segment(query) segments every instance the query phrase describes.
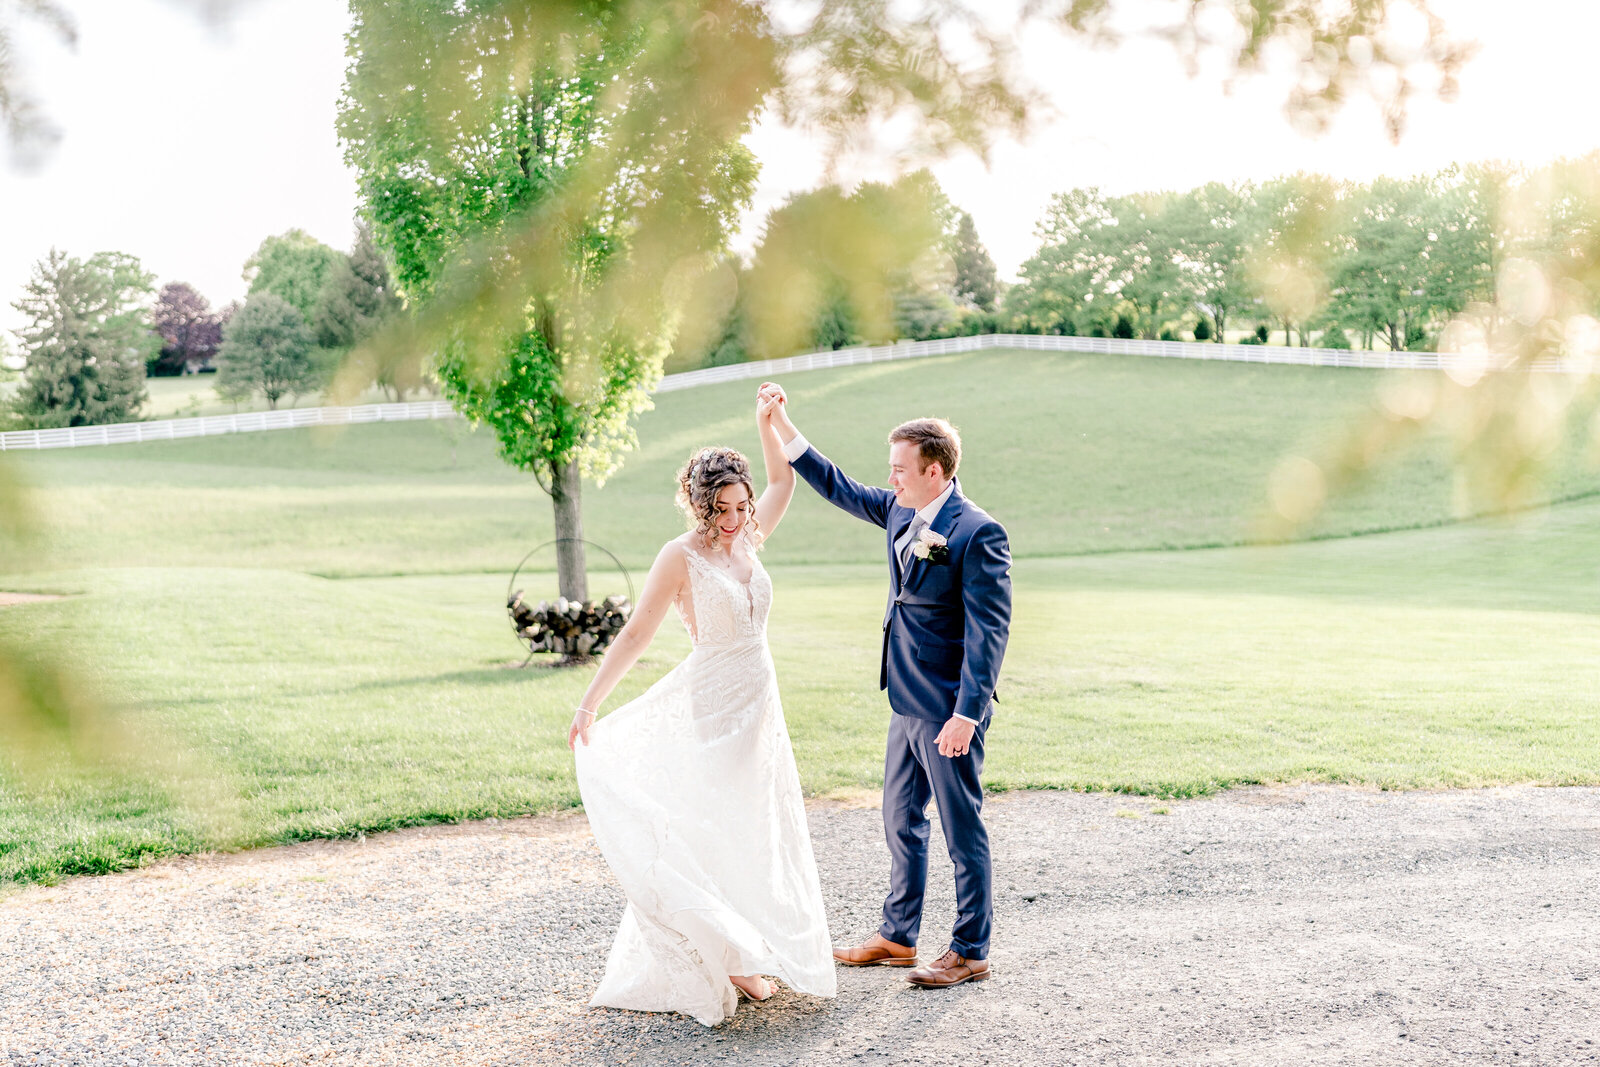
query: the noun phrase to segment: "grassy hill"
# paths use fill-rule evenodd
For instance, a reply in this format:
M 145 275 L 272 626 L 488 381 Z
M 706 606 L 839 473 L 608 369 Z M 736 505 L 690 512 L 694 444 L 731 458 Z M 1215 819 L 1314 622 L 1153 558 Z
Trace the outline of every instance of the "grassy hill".
M 1522 781 L 1600 783 L 1599 616 L 1600 500 L 1577 499 L 1510 523 L 1452 523 L 1443 443 L 1430 442 L 1325 517 L 1320 535 L 1416 526 L 1410 531 L 1281 546 L 1196 549 L 1240 540 L 1261 504 L 1264 476 L 1284 451 L 1308 448 L 1362 408 L 1377 379 L 1368 373 L 1077 356 L 991 353 L 790 376 L 795 418 L 814 441 L 868 480 L 882 478 L 885 430 L 901 418 L 930 411 L 951 416 L 967 437 L 966 490 L 1009 525 L 1018 551 L 1016 622 L 986 768 L 989 786 L 1112 789 L 1184 797 L 1246 782 L 1308 779 L 1406 787 Z M 563 728 L 590 673 L 504 669 L 519 657 L 501 608 L 506 569 L 548 530 L 548 503 L 477 434 L 452 443 L 447 424 L 400 424 L 321 434 L 290 432 L 26 456 L 23 467 L 48 528 L 37 549 L 50 568 L 10 574 L 0 588 L 85 594 L 0 609 L 0 635 L 51 647 L 146 740 L 126 774 L 88 767 L 25 778 L 0 770 L 0 882 L 112 869 L 153 854 L 353 833 L 437 820 L 544 810 L 577 802 Z M 879 777 L 885 706 L 873 683 L 883 588 L 880 538 L 802 494 L 766 558 L 778 588 L 771 633 L 789 723 L 808 792 L 874 787 Z M 751 448 L 751 384 L 667 394 L 640 423 L 641 446 L 620 475 L 588 499 L 589 532 L 641 569 L 658 543 L 682 528 L 671 506 L 672 472 L 692 446 L 713 441 Z M 609 707 L 645 688 L 687 650 L 682 630 L 670 624 Z M 1597 474 L 1574 461 L 1551 489 L 1576 498 L 1595 490 Z
M 1239 544 L 1264 506 L 1267 475 L 1284 453 L 1314 449 L 1368 405 L 1379 377 L 1375 372 L 1021 352 L 972 354 L 792 375 L 787 380 L 795 420 L 820 448 L 865 482 L 886 477 L 886 432 L 905 417 L 943 413 L 961 428 L 966 448 L 963 489 L 1008 525 L 1018 557 Z M 102 566 L 270 566 L 333 576 L 508 570 L 527 549 L 551 536 L 550 506 L 530 476 L 509 469 L 496 457 L 492 438 L 454 421 L 260 433 L 175 442 L 24 454 L 17 461 L 50 528 L 48 567 Z M 683 529 L 672 500 L 675 472 L 692 448 L 717 442 L 755 453 L 752 381 L 664 394 L 638 424 L 640 447 L 604 488 L 586 487 L 585 530 L 636 568 L 646 566 L 660 543 Z M 1453 518 L 1447 444 L 1436 440 L 1399 459 L 1362 492 L 1337 504 L 1312 533 L 1334 535 L 1436 524 Z M 787 525 L 768 551 L 774 562 L 877 561 L 881 539 L 803 493 Z M 1600 489 L 1600 472 L 1576 465 L 1556 476 L 1549 493 L 1560 499 Z

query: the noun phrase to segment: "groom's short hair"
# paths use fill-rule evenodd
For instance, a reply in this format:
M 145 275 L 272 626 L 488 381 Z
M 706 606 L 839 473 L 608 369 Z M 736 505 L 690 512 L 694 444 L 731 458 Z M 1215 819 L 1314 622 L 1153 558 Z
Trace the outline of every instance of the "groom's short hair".
M 944 419 L 936 418 L 922 418 L 909 421 L 895 428 L 889 436 L 889 443 L 908 442 L 917 446 L 921 460 L 921 470 L 925 471 L 930 462 L 939 462 L 946 478 L 954 477 L 960 462 L 961 446 L 959 434 L 954 426 Z

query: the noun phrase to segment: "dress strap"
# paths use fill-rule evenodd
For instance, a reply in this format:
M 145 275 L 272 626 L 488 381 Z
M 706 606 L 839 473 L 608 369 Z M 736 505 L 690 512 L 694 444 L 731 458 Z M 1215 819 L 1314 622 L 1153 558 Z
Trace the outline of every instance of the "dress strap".
M 697 564 L 701 567 L 707 569 L 714 569 L 714 565 L 687 542 L 683 542 L 683 547 L 686 555 L 692 564 Z

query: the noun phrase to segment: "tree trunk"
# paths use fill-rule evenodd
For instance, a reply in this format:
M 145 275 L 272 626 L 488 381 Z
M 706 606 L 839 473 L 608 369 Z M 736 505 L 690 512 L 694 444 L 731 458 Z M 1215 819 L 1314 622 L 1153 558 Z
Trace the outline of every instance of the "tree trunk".
M 564 464 L 551 463 L 551 494 L 553 506 L 559 593 L 570 601 L 583 602 L 588 599 L 586 576 L 586 560 L 581 511 L 581 481 L 575 457 Z
M 1212 339 L 1214 343 L 1225 343 L 1225 331 L 1226 313 L 1219 308 L 1213 316 L 1215 331 Z

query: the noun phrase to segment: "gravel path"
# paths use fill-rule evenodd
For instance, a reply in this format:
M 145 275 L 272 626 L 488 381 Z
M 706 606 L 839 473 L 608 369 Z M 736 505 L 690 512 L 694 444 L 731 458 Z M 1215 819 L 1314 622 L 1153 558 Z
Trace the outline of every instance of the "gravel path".
M 480 823 L 161 863 L 145 870 L 21 891 L 0 900 L 0 1065 L 25 1064 L 934 1064 L 1600 1064 L 1600 789 L 1529 789 L 1395 794 L 1329 787 L 1281 787 L 1167 804 L 1116 796 L 1042 793 L 996 796 L 988 808 L 997 864 L 994 981 L 945 991 L 917 991 L 890 970 L 842 970 L 840 997 L 826 1002 L 787 993 L 712 1030 L 677 1016 L 586 1010 L 622 904 L 580 815 Z M 887 862 L 876 809 L 819 803 L 810 812 L 833 933 L 842 940 L 872 931 Z M 924 949 L 938 951 L 952 911 L 948 862 L 935 861 Z

